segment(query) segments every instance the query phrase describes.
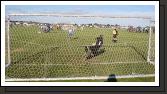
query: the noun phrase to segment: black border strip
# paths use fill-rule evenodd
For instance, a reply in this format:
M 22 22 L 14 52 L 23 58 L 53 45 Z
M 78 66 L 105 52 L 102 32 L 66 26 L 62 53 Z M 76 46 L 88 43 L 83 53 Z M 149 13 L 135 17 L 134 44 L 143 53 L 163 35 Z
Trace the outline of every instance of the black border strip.
M 49 87 L 49 91 L 50 92 L 60 92 L 64 90 L 66 90 L 63 92 L 75 92 L 73 91 L 80 92 L 78 91 L 83 92 L 96 92 L 94 91 L 103 92 L 117 92 L 117 91 L 122 92 L 127 92 L 127 90 L 122 91 L 122 90 L 124 87 L 125 86 L 120 86 L 119 88 L 115 87 L 113 87 L 113 86 L 109 88 L 110 87 L 102 86 L 104 87 L 97 86 L 99 87 L 89 86 L 86 87 L 87 89 L 88 87 L 92 89 L 87 91 L 81 89 L 84 88 L 85 88 L 85 86 L 83 87 L 78 86 L 77 88 L 77 86 L 65 87 L 67 86 L 63 87 L 59 87 L 55 86 L 57 87 Z M 41 90 L 36 89 L 36 87 L 34 86 L 32 87 L 28 87 L 33 89 L 31 90 L 34 92 L 40 92 L 40 91 L 44 92 L 48 92 L 48 90 L 45 89 L 48 89 L 47 87 L 41 87 Z M 153 90 L 152 87 L 147 87 L 147 91 L 146 89 L 145 92 L 150 92 L 151 90 L 155 92 L 159 91 L 157 87 L 155 89 L 155 86 Z M 16 87 L 13 88 L 12 86 L 13 89 L 9 89 L 11 88 L 10 86 L 7 90 L 6 88 L 5 91 L 12 92 L 17 92 L 17 89 L 18 87 L 14 88 Z M 160 36 L 164 36 L 162 37 L 160 37 L 160 43 L 161 45 L 165 36 L 165 34 L 161 33 L 160 32 Z M 136 86 L 135 88 L 131 86 L 129 87 L 125 87 L 127 88 L 129 88 L 131 90 L 136 91 Z M 163 81 L 161 79 L 160 84 L 160 88 L 162 84 L 164 86 L 165 86 L 164 82 L 164 78 Z M 23 91 L 28 92 L 32 92 L 28 90 L 29 91 L 24 90 L 24 89 L 25 88 L 19 87 L 22 88 L 21 91 L 21 92 Z M 160 79 L 164 77 L 161 77 L 162 73 L 162 70 L 160 70 Z M 165 51 L 161 50 L 160 51 L 161 54 L 159 55 L 164 54 L 164 52 Z M 164 7 L 163 8 L 165 13 L 165 9 L 164 9 L 165 7 L 164 5 L 160 5 L 160 7 Z M 160 60 L 164 59 L 164 55 L 160 57 Z M 165 69 L 165 66 L 160 63 L 160 67 L 164 67 Z M 143 87 L 141 86 L 139 87 L 138 88 L 138 89 L 142 89 Z M 164 28 L 163 25 L 159 25 L 163 28 L 159 28 L 161 29 Z M 100 89 L 96 90 L 96 88 L 103 88 L 102 90 Z M 107 87 L 109 90 L 106 90 Z M 120 91 L 120 87 L 121 89 L 122 87 L 121 91 Z M 78 88 L 77 89 L 77 90 L 74 89 Z M 138 91 L 141 92 L 143 91 Z M 162 92 L 162 89 L 161 90 Z M 105 91 L 102 91 L 103 90 Z

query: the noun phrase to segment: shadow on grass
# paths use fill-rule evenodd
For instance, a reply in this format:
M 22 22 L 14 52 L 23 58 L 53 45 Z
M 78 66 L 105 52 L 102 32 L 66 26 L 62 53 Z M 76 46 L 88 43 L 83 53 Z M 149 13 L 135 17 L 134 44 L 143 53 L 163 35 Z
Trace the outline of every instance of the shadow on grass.
M 78 39 L 78 37 L 74 37 L 73 39 Z
M 112 75 L 109 75 L 108 79 L 104 82 L 117 82 L 117 80 L 115 74 L 110 74 Z
M 86 58 L 86 59 L 90 59 L 102 54 L 105 52 L 105 49 L 100 49 L 100 51 L 94 52 L 92 56 L 92 54 L 89 54 Z

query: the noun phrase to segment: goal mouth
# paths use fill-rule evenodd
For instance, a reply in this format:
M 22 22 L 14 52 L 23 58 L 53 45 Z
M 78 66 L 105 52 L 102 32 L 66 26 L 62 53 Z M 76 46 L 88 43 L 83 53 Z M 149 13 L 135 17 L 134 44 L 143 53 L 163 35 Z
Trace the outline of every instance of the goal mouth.
M 46 14 L 10 14 L 7 23 L 8 27 L 6 36 L 7 40 L 6 42 L 7 46 L 6 57 L 6 67 L 5 69 L 6 81 L 36 81 L 61 80 L 98 79 L 107 79 L 112 74 L 116 75 L 117 78 L 124 78 L 147 77 L 154 77 L 155 68 L 154 64 L 155 36 L 154 32 L 152 32 L 151 25 L 149 26 L 150 32 L 141 31 L 136 28 L 138 27 L 132 27 L 132 31 L 128 31 L 129 27 L 125 28 L 122 26 L 117 24 L 113 25 L 110 23 L 106 24 L 102 24 L 100 19 L 131 19 L 129 20 L 137 19 L 148 20 L 148 24 L 152 18 L 146 17 L 132 17 L 122 16 L 118 17 L 112 16 L 102 16 L 80 15 L 68 15 Z M 103 40 L 104 42 L 101 48 L 104 49 L 102 53 L 95 55 L 88 59 L 86 59 L 87 55 L 84 48 L 86 46 L 96 46 L 96 42 L 100 34 L 105 38 Z M 115 27 L 119 32 L 117 42 L 112 42 L 113 37 L 112 32 Z M 84 20 L 91 19 L 91 20 L 98 19 L 99 23 L 97 21 L 88 23 L 78 24 L 76 19 Z M 50 21 L 55 21 L 55 19 L 59 18 L 56 23 L 49 23 L 44 21 L 49 21 L 50 17 L 51 19 Z M 44 18 L 43 22 L 39 22 Z M 69 18 L 71 19 L 69 22 Z M 68 23 L 73 22 L 75 23 Z

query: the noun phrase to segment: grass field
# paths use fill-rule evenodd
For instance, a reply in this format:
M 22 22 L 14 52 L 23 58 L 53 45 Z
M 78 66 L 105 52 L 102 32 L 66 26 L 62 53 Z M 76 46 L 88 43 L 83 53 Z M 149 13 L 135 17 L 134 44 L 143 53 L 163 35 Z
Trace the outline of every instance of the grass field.
M 142 74 L 154 74 L 154 65 L 147 63 L 148 40 L 149 36 L 147 33 L 140 33 L 128 32 L 124 29 L 119 30 L 118 43 L 112 43 L 112 30 L 107 28 L 85 28 L 82 32 L 79 28 L 75 33 L 74 38 L 70 39 L 68 36 L 67 32 L 54 30 L 48 33 L 37 33 L 41 30 L 36 26 L 23 26 L 17 25 L 19 26 L 14 26 L 10 27 L 10 33 L 11 61 L 11 65 L 6 68 L 6 77 L 11 78 L 48 78 L 71 77 L 78 77 L 101 76 L 108 76 L 112 74 L 119 75 Z M 104 36 L 104 46 L 105 52 L 99 55 L 88 60 L 85 60 L 86 56 L 85 51 L 83 45 L 90 45 L 96 41 L 95 38 L 101 34 Z

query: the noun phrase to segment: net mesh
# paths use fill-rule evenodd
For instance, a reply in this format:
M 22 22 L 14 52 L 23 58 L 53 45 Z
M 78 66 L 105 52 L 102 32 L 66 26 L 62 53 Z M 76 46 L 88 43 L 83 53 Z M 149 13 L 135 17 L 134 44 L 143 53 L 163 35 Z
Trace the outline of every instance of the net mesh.
M 117 75 L 123 75 L 146 74 L 154 74 L 154 65 L 147 62 L 148 53 L 148 49 L 152 49 L 150 51 L 149 57 L 151 61 L 154 61 L 154 49 L 155 51 L 154 42 L 154 32 L 151 33 L 151 48 L 148 47 L 149 43 L 149 34 L 144 30 L 138 31 L 135 27 L 131 28 L 133 30 L 129 32 L 129 27 L 124 27 L 120 25 L 114 25 L 118 23 L 114 23 L 102 24 L 102 23 L 105 18 L 101 18 L 97 22 L 95 18 L 87 18 L 67 17 L 63 17 L 43 16 L 10 16 L 9 30 L 10 40 L 5 42 L 10 45 L 10 65 L 6 69 L 6 76 L 10 78 L 58 78 L 62 77 L 66 78 L 75 77 L 81 77 L 104 76 L 108 76 L 112 74 Z M 99 35 L 103 35 L 103 42 L 102 46 L 96 48 L 93 55 L 93 52 L 90 48 L 90 46 L 94 46 L 96 42 Z M 115 27 L 118 31 L 117 42 L 115 43 L 112 41 L 113 37 L 113 30 Z M 89 47 L 88 51 L 85 50 L 85 47 Z M 9 63 L 6 56 L 6 64 Z M 7 52 L 8 50 L 6 48 L 6 55 L 8 54 Z M 120 19 L 124 22 L 127 20 Z M 71 30 L 72 34 L 68 31 Z M 88 55 L 91 55 L 88 59 Z M 135 20 L 133 19 L 127 19 L 130 20 Z M 87 20 L 89 22 L 86 24 Z

